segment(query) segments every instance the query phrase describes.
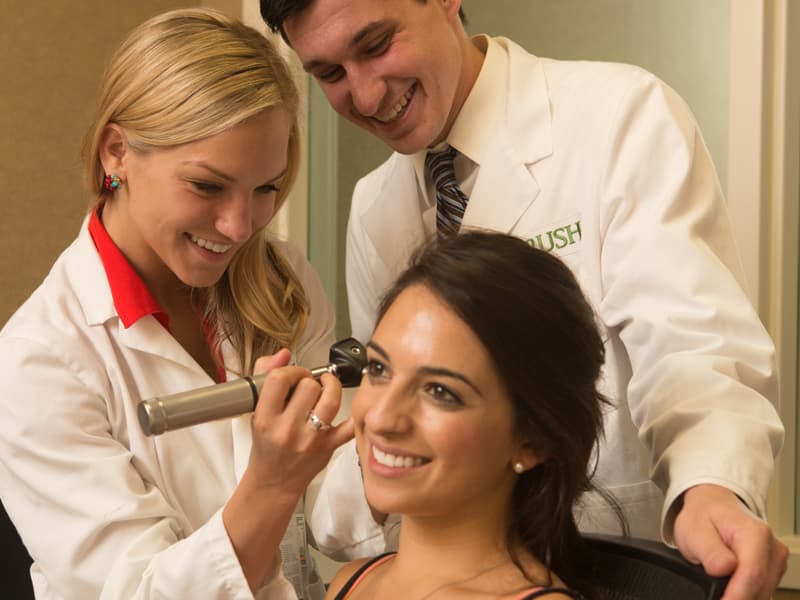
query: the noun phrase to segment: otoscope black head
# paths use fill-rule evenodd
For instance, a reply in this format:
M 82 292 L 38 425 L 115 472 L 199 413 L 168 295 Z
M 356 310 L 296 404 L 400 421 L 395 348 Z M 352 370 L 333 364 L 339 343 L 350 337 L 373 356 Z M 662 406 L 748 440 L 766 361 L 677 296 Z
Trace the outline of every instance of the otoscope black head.
M 366 350 L 362 344 L 354 338 L 346 338 L 331 346 L 329 354 L 329 362 L 336 366 L 336 374 L 340 381 L 343 387 L 354 387 L 360 384 L 363 369 L 366 365 Z

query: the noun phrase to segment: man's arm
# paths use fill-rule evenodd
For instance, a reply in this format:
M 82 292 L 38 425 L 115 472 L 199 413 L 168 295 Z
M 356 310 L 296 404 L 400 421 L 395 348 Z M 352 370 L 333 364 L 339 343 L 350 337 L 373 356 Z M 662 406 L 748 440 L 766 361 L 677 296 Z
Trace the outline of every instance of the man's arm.
M 613 119 L 601 201 L 604 205 L 602 264 L 604 294 L 599 309 L 606 324 L 617 331 L 630 359 L 632 374 L 627 392 L 631 415 L 652 455 L 652 478 L 666 493 L 662 532 L 667 543 L 674 541 L 687 559 L 701 562 L 716 574 L 733 573 L 726 598 L 766 598 L 776 586 L 786 564 L 786 553 L 762 519 L 766 492 L 784 432 L 776 410 L 777 388 L 773 345 L 744 292 L 744 279 L 715 171 L 694 120 L 684 102 L 666 85 L 644 78 L 621 103 Z

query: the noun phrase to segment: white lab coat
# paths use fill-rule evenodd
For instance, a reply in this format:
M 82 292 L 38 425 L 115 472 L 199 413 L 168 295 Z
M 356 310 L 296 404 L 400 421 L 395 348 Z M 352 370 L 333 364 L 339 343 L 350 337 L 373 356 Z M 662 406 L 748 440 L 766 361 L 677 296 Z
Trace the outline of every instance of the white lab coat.
M 3 328 L 0 342 L 0 495 L 34 560 L 31 575 L 38 598 L 253 598 L 221 520 L 221 511 L 248 462 L 251 441 L 250 415 L 204 424 L 147 438 L 138 425 L 136 407 L 140 400 L 210 385 L 214 382 L 152 315 L 125 329 L 117 316 L 103 267 L 85 224 L 77 238 L 55 263 L 48 277 Z M 334 315 L 316 275 L 296 249 L 283 245 L 307 292 L 311 307 L 309 324 L 293 354 L 296 361 L 309 367 L 326 363 L 333 338 Z M 360 528 L 341 532 L 353 554 L 369 555 L 382 549 L 380 531 L 369 516 L 354 460 L 350 472 L 339 470 L 337 481 L 315 482 L 315 504 L 325 505 L 331 488 L 351 490 L 348 504 L 320 509 L 348 511 L 347 523 L 358 521 Z M 284 570 L 289 578 L 303 570 L 305 598 L 321 598 L 324 593 L 303 544 L 306 533 L 302 503 L 285 540 L 297 535 L 299 552 L 284 555 Z M 258 598 L 296 598 L 292 585 L 281 572 L 270 574 Z M 322 538 L 338 538 L 332 518 L 321 522 L 330 529 L 318 532 Z M 226 366 L 236 364 L 226 351 Z M 269 510 L 270 506 L 254 506 L 252 510 Z
M 480 165 L 462 226 L 507 232 L 557 254 L 571 267 L 596 310 L 606 339 L 607 361 L 601 389 L 618 407 L 605 416 L 606 438 L 600 449 L 597 481 L 612 491 L 623 505 L 634 535 L 672 539 L 672 503 L 687 487 L 705 482 L 727 486 L 761 516 L 775 455 L 782 444 L 783 429 L 775 409 L 777 390 L 773 345 L 743 291 L 744 281 L 717 177 L 696 123 L 682 100 L 652 74 L 628 65 L 556 61 L 534 57 L 505 38 L 491 39 L 479 82 L 491 72 L 492 87 L 475 85 L 447 140 Z M 378 298 L 405 265 L 413 249 L 435 230 L 435 199 L 429 198 L 423 176 L 424 152 L 409 156 L 395 154 L 356 185 L 348 226 L 347 281 L 353 336 L 365 340 L 371 335 Z M 603 531 L 614 527 L 610 513 L 597 498 L 587 498 L 578 518 L 582 529 Z

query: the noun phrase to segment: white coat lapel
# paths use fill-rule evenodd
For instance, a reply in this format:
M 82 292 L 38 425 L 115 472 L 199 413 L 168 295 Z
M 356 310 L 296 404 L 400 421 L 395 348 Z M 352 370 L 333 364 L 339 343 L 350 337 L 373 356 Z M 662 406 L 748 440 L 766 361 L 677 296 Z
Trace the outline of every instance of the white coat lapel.
M 549 97 L 546 80 L 540 60 L 505 38 L 495 38 L 496 42 L 505 49 L 508 62 L 507 98 L 503 125 L 491 138 L 480 160 L 480 168 L 464 219 L 464 225 L 509 232 L 533 203 L 540 191 L 532 166 L 552 154 L 552 127 Z
M 166 334 L 163 327 L 154 316 L 149 316 L 141 319 L 126 329 L 119 321 L 119 341 L 129 348 L 146 353 L 155 354 L 164 359 L 186 367 L 192 370 L 201 369 L 197 363 L 172 335 Z
M 126 329 L 119 318 L 114 303 L 105 271 L 87 228 L 88 216 L 83 224 L 79 238 L 73 243 L 75 249 L 68 259 L 67 272 L 74 291 L 80 302 L 86 318 L 87 325 L 106 325 L 111 319 L 116 320 L 118 329 L 117 338 L 121 344 L 129 348 L 161 357 L 192 369 L 200 368 L 191 357 L 172 336 L 166 335 L 160 323 L 152 316 L 144 317 Z
M 426 236 L 420 206 L 425 192 L 418 187 L 412 157 L 393 154 L 391 170 L 376 194 L 378 195 L 362 216 L 364 228 L 381 260 L 390 271 L 390 277 L 394 277 L 393 269 L 398 265 L 405 266 L 412 253 L 424 240 Z
M 464 228 L 480 228 L 509 233 L 520 218 L 531 205 L 539 192 L 539 186 L 526 167 L 500 139 L 495 138 L 490 145 L 491 158 L 487 156 L 482 164 L 462 222 Z
M 118 316 L 104 268 L 84 221 L 80 234 L 65 257 L 66 263 L 67 282 L 78 299 L 84 314 L 87 328 L 107 327 L 111 345 L 120 344 L 118 351 L 122 356 L 111 353 L 101 357 L 109 369 L 116 374 L 113 378 L 121 378 L 126 402 L 137 402 L 171 389 L 177 391 L 201 386 L 204 378 L 210 383 L 210 379 L 154 317 L 145 317 L 126 329 Z M 170 436 L 156 437 L 141 435 L 136 422 L 121 416 L 115 420 L 112 416 L 112 428 L 122 433 L 122 439 L 127 439 L 132 448 L 140 447 L 145 456 L 156 457 L 170 452 L 174 442 Z M 188 367 L 187 372 L 171 371 L 168 380 L 156 370 L 163 369 L 162 357 Z M 148 468 L 155 477 L 164 477 L 166 473 L 162 466 L 145 459 Z M 176 498 L 165 478 L 161 481 L 171 499 Z M 128 349 L 139 351 L 150 356 L 133 358 Z M 121 363 L 127 363 L 128 368 L 118 373 Z M 189 530 L 192 526 L 185 522 L 184 526 Z M 128 414 L 127 409 L 119 414 Z

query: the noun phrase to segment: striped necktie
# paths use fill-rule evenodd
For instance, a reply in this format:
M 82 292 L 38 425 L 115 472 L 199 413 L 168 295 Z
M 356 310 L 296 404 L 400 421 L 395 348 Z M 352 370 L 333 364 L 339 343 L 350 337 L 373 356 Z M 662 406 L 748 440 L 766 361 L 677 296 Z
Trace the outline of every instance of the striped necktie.
M 460 189 L 456 181 L 454 169 L 454 161 L 457 151 L 450 146 L 443 150 L 438 152 L 429 152 L 426 157 L 426 167 L 431 175 L 436 191 L 437 213 L 437 230 L 440 236 L 449 236 L 458 233 L 468 200 L 464 193 Z

